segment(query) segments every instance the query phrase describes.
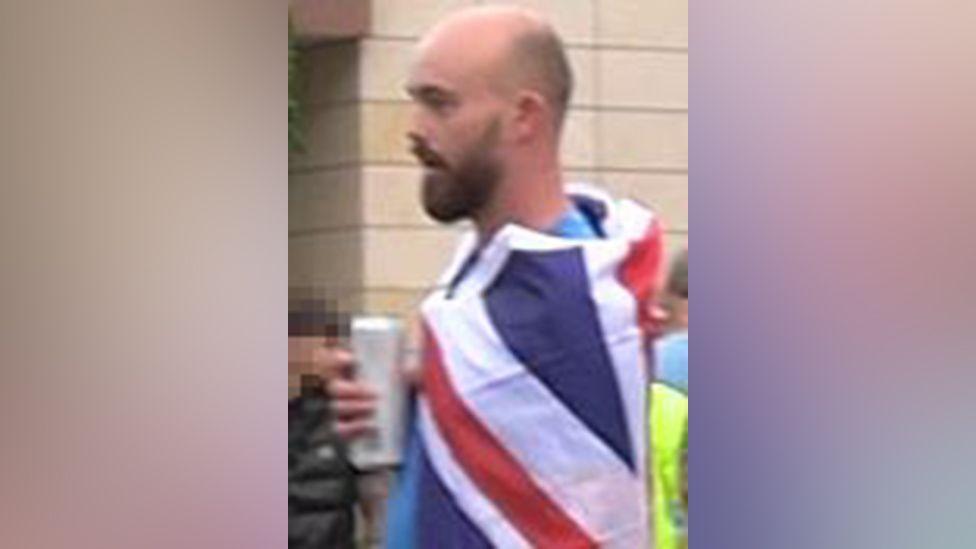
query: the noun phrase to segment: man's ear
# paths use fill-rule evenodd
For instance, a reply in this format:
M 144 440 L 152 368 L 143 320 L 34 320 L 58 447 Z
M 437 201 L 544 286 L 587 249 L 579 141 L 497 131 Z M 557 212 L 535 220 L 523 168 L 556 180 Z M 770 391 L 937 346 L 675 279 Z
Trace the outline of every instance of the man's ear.
M 526 141 L 535 137 L 546 126 L 549 113 L 546 101 L 539 93 L 532 91 L 521 91 L 517 97 L 514 123 L 516 140 L 521 141 Z

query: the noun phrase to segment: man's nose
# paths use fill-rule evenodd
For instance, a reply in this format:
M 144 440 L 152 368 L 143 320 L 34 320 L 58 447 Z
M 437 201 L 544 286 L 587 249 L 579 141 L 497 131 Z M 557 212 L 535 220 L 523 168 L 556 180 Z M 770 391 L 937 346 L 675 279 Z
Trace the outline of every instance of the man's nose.
M 427 142 L 429 138 L 429 128 L 422 109 L 414 102 L 410 107 L 410 116 L 406 135 L 412 145 L 416 142 Z
M 425 141 L 421 135 L 415 130 L 411 128 L 407 130 L 406 134 L 407 142 L 407 146 L 409 150 L 413 150 L 419 147 Z

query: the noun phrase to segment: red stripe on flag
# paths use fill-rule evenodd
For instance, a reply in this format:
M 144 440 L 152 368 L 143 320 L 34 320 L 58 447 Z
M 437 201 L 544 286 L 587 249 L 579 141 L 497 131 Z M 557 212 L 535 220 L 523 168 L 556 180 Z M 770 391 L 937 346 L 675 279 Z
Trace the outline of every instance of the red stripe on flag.
M 638 305 L 638 322 L 645 333 L 653 331 L 653 322 L 650 313 L 649 301 L 653 294 L 658 280 L 660 266 L 663 253 L 662 231 L 659 222 L 655 219 L 641 239 L 632 243 L 627 256 L 618 271 L 618 277 L 634 297 Z
M 454 457 L 474 483 L 529 542 L 535 547 L 584 548 L 597 547 L 596 542 L 535 484 L 528 474 L 505 448 L 470 411 L 455 392 L 444 368 L 440 349 L 429 327 L 424 325 L 424 369 L 423 388 L 440 431 Z

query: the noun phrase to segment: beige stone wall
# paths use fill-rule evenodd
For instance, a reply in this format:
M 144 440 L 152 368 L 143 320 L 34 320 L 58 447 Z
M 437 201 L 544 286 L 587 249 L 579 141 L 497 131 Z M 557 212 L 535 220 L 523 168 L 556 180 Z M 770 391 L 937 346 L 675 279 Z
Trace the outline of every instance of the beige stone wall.
M 566 41 L 577 82 L 563 143 L 567 179 L 599 183 L 620 194 L 633 196 L 654 207 L 663 216 L 671 251 L 687 242 L 688 128 L 688 97 L 687 0 L 531 0 L 511 2 L 464 0 L 373 0 L 370 32 L 362 40 L 320 46 L 313 51 L 310 84 L 313 112 L 308 154 L 293 159 L 290 177 L 290 280 L 293 286 L 324 287 L 349 310 L 403 314 L 411 313 L 449 258 L 458 230 L 436 226 L 424 217 L 418 204 L 419 171 L 406 151 L 404 136 L 409 105 L 402 90 L 413 43 L 441 15 L 459 6 L 488 3 L 514 3 L 534 7 L 548 14 Z

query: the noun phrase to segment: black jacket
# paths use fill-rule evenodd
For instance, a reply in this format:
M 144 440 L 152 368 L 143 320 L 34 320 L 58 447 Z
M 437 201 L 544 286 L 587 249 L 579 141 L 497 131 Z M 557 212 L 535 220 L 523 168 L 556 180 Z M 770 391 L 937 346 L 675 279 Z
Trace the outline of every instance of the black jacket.
M 301 395 L 289 401 L 289 470 L 288 477 L 289 533 L 289 549 L 352 549 L 354 545 L 354 505 L 356 500 L 355 473 L 347 459 L 344 445 L 329 429 L 327 397 L 320 388 L 303 387 Z

